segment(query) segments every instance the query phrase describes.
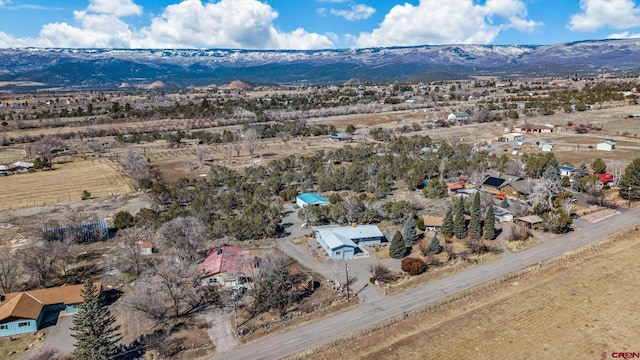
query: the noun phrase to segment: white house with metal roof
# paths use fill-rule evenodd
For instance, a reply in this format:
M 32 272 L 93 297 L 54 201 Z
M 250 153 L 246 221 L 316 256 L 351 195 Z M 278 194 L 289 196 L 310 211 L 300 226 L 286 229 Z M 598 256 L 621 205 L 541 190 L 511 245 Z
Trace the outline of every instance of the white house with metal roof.
M 318 194 L 314 193 L 304 193 L 296 197 L 296 204 L 301 208 L 303 208 L 312 205 L 330 205 L 330 201 Z
M 380 244 L 385 237 L 378 227 L 374 225 L 363 225 L 345 226 L 330 225 L 326 226 L 318 226 L 313 228 L 316 240 L 327 253 L 331 259 L 345 259 L 352 258 L 361 251 L 358 246 L 361 245 L 371 245 Z

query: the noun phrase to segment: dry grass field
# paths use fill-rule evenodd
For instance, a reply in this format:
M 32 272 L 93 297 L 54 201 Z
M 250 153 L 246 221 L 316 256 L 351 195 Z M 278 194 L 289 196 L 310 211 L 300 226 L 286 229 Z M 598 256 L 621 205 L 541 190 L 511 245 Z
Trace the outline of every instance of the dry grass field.
M 106 159 L 102 158 L 93 160 L 77 160 L 53 165 L 55 170 L 23 174 L 17 174 L 0 178 L 0 185 L 3 195 L 0 204 L 0 211 L 28 207 L 50 205 L 80 200 L 82 192 L 86 190 L 90 192 L 92 198 L 101 198 L 129 193 L 135 190 L 129 178 L 124 175 L 116 164 Z
M 636 230 L 617 236 L 616 240 L 600 247 L 530 272 L 514 279 L 494 284 L 473 294 L 411 316 L 403 320 L 337 345 L 315 355 L 312 359 L 441 359 L 445 358 L 468 359 L 598 359 L 602 352 L 640 351 L 638 344 L 640 329 L 640 299 L 636 293 L 640 280 L 637 275 L 640 269 L 637 258 L 640 253 L 640 231 Z

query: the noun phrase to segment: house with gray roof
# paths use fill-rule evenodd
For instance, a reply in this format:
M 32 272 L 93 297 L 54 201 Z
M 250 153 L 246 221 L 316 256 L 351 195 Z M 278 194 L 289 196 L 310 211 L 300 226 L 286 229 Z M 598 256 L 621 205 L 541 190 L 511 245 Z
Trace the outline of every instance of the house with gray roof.
M 359 245 L 374 245 L 379 244 L 386 238 L 377 226 L 373 225 L 358 225 L 348 226 L 326 225 L 313 227 L 315 238 L 331 259 L 347 259 L 352 258 L 357 254 L 362 252 Z

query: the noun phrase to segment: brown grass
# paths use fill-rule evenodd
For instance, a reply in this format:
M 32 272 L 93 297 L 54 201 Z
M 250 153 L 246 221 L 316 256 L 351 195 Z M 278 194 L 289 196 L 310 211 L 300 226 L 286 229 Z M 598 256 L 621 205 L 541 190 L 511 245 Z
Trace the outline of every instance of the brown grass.
M 0 183 L 3 190 L 3 199 L 0 205 L 0 210 L 4 210 L 56 204 L 80 200 L 82 191 L 87 189 L 91 194 L 92 198 L 102 198 L 134 192 L 130 179 L 124 175 L 114 163 L 109 160 L 103 158 L 94 160 L 80 160 L 54 165 L 55 170 L 23 174 L 18 174 L 0 178 Z
M 348 358 L 353 359 L 440 359 L 444 358 L 517 359 L 553 359 L 574 358 L 579 359 L 596 358 L 604 351 L 637 351 L 637 335 L 640 331 L 638 316 L 640 298 L 631 295 L 638 284 L 637 274 L 640 269 L 636 256 L 640 250 L 640 230 L 617 235 L 615 241 L 579 253 L 507 281 L 494 283 L 469 296 L 465 296 L 391 324 L 328 349 L 309 358 L 318 359 Z
M 49 330 L 48 328 L 34 333 L 8 337 L 0 338 L 0 358 L 6 360 L 14 360 L 22 357 L 40 348 L 44 341 Z

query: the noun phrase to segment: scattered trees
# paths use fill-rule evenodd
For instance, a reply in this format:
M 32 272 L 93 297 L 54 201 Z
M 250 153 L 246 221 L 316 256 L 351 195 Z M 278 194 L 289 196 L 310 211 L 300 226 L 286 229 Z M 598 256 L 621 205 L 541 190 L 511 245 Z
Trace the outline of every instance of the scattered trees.
M 636 200 L 640 199 L 640 158 L 636 158 L 627 166 L 620 182 L 619 187 L 619 194 L 623 199 L 632 200 Z
M 292 281 L 286 261 L 283 257 L 270 253 L 266 253 L 258 259 L 260 271 L 257 278 L 254 279 L 256 292 L 253 306 L 255 312 L 261 312 L 270 309 L 278 309 L 281 314 L 285 313 L 291 299 Z
M 572 223 L 572 219 L 570 215 L 560 209 L 556 209 L 558 210 L 551 211 L 544 214 L 543 219 L 543 225 L 546 231 L 552 232 L 557 234 L 564 233 L 570 231 Z
M 3 293 L 7 293 L 12 292 L 15 287 L 18 276 L 19 264 L 18 258 L 14 255 L 10 249 L 2 249 L 0 252 L 0 288 Z
M 428 180 L 428 184 L 424 187 L 423 192 L 424 196 L 431 199 L 436 199 L 445 198 L 447 195 L 447 189 L 446 182 L 435 179 Z

